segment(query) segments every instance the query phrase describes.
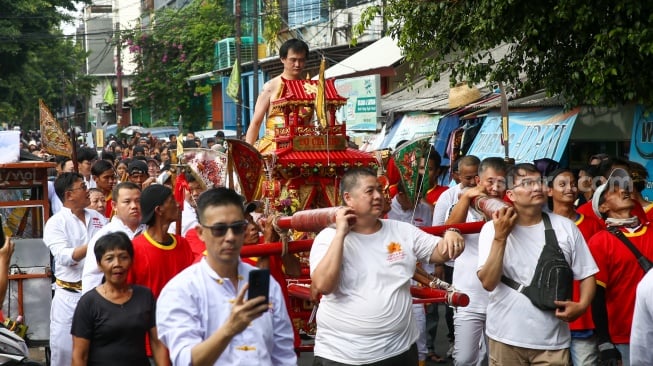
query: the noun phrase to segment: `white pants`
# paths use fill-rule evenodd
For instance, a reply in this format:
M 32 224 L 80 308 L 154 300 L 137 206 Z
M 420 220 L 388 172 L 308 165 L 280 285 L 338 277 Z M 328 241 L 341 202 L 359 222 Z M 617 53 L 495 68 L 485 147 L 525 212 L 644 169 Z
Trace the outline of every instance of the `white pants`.
M 594 366 L 598 365 L 598 352 L 595 335 L 591 337 L 586 339 L 574 338 L 571 339 L 570 352 L 572 363 L 575 366 Z
M 413 317 L 414 316 L 419 333 L 416 343 L 418 351 L 418 359 L 421 361 L 425 360 L 428 353 L 426 342 L 426 318 L 424 304 L 412 304 Z
M 453 357 L 454 361 L 454 365 L 474 365 L 479 366 L 488 364 L 488 351 L 487 338 L 485 335 L 485 328 L 486 314 L 466 311 L 459 309 L 454 316 L 455 341 Z
M 75 293 L 60 288 L 56 288 L 54 296 L 52 300 L 50 316 L 50 338 L 49 342 L 51 351 L 51 366 L 70 366 L 72 363 L 72 341 L 71 328 L 74 312 L 77 304 L 81 296 L 81 293 Z

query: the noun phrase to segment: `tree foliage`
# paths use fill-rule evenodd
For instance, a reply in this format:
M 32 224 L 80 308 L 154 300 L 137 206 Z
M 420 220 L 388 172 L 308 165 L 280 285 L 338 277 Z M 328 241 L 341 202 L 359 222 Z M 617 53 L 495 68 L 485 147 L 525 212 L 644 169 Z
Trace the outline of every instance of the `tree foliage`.
M 61 21 L 69 19 L 61 10 L 74 10 L 74 2 L 67 0 L 0 0 L 0 9 L 4 9 L 0 15 L 0 121 L 34 127 L 38 126 L 38 98 L 44 99 L 53 110 L 61 109 L 62 102 L 62 92 L 65 91 L 67 104 L 90 94 L 94 84 L 94 80 L 79 74 L 82 69 L 86 55 L 71 39 L 64 36 L 59 28 Z
M 202 98 L 210 96 L 211 87 L 199 82 L 187 82 L 187 78 L 192 75 L 210 72 L 214 69 L 214 46 L 217 41 L 233 33 L 233 18 L 228 16 L 221 2 L 214 0 L 194 0 L 191 4 L 181 9 L 163 9 L 155 13 L 151 27 L 135 30 L 124 35 L 124 40 L 137 65 L 136 73 L 133 78 L 132 89 L 138 105 L 151 108 L 156 118 L 175 122 L 181 115 L 185 129 L 201 129 L 207 119 Z
M 525 93 L 542 87 L 550 94 L 560 94 L 565 97 L 569 106 L 581 104 L 604 105 L 633 102 L 653 103 L 653 89 L 649 86 L 653 77 L 653 2 L 628 0 L 436 0 L 388 0 L 385 9 L 370 7 L 357 28 L 359 33 L 369 25 L 373 14 L 382 13 L 390 23 L 389 30 L 404 51 L 412 73 L 424 75 L 431 80 L 437 80 L 444 71 L 452 71 L 452 83 L 462 80 L 471 82 L 488 81 L 501 81 Z M 492 57 L 491 51 L 502 45 L 509 45 L 509 51 L 502 57 Z

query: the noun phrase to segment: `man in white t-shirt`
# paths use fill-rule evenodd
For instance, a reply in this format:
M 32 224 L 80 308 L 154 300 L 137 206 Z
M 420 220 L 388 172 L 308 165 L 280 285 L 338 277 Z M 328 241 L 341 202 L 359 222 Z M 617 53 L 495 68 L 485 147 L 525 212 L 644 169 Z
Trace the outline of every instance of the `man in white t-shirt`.
M 398 183 L 398 191 L 391 201 L 391 208 L 387 215 L 388 219 L 410 223 L 418 227 L 428 226 L 432 219 L 432 209 L 430 205 L 416 197 L 412 201 L 402 182 Z M 424 304 L 412 304 L 413 312 L 419 332 L 419 336 L 417 342 L 418 358 L 420 362 L 420 366 L 425 364 L 428 353 L 426 330 L 426 317 Z M 433 273 L 434 265 L 425 262 L 419 264 L 423 269 L 429 273 Z M 417 186 L 422 185 L 419 181 Z
M 487 343 L 485 335 L 486 312 L 488 301 L 488 293 L 483 287 L 476 274 L 476 270 L 478 266 L 478 242 L 479 234 L 464 234 L 466 249 L 456 260 L 453 274 L 452 285 L 458 290 L 470 296 L 470 304 L 466 307 L 459 308 L 454 317 L 455 339 L 453 357 L 455 365 L 482 365 L 487 364 Z M 472 204 L 473 200 L 480 196 L 486 196 L 501 200 L 506 192 L 506 165 L 502 158 L 490 157 L 483 160 L 478 167 L 477 185 L 464 191 L 450 213 L 445 223 L 449 225 L 467 222 L 477 222 L 491 219 L 475 209 Z
M 636 291 L 636 300 L 630 338 L 630 362 L 631 366 L 648 365 L 653 359 L 653 271 L 649 271 L 640 282 Z
M 507 175 L 508 186 L 507 195 L 515 207 L 503 208 L 493 214 L 493 221 L 484 224 L 479 237 L 479 247 L 478 276 L 485 289 L 490 291 L 487 315 L 486 331 L 489 338 L 489 353 L 494 365 L 523 365 L 542 364 L 565 365 L 569 364 L 570 333 L 568 323 L 580 316 L 590 304 L 595 291 L 594 275 L 598 270 L 580 231 L 571 220 L 553 213 L 548 214 L 559 245 L 574 274 L 574 279 L 581 281 L 580 302 L 566 301 L 556 301 L 557 310 L 545 311 L 535 307 L 526 296 L 503 283 L 500 277 L 504 275 L 525 286 L 530 284 L 541 252 L 545 244 L 542 207 L 546 202 L 547 196 L 544 190 L 545 185 L 539 172 L 532 164 L 518 164 L 510 169 Z
M 478 179 L 478 171 L 480 162 L 479 158 L 473 155 L 468 155 L 458 159 L 455 163 L 458 171 L 457 176 L 459 183 L 442 193 L 435 204 L 432 225 L 437 226 L 444 225 L 453 207 L 458 201 L 463 190 L 477 186 Z M 445 309 L 445 318 L 448 330 L 449 348 L 447 352 L 447 357 L 453 357 L 455 339 L 454 332 L 453 308 L 447 306 Z M 448 283 L 452 283 L 453 279 L 454 265 L 454 261 L 449 261 L 442 265 L 436 266 L 434 275 Z M 427 325 L 431 338 L 430 343 L 433 343 L 436 337 L 437 327 L 437 323 L 439 319 L 437 304 L 429 310 L 434 314 L 430 317 L 436 321 L 436 328 L 431 325 Z
M 356 167 L 346 172 L 341 179 L 341 196 L 346 206 L 337 211 L 335 228 L 326 228 L 315 238 L 310 255 L 312 292 L 323 294 L 317 314 L 317 329 L 314 352 L 315 356 L 314 366 L 329 365 L 334 362 L 351 365 L 359 365 L 384 361 L 389 364 L 415 365 L 418 361 L 416 342 L 418 334 L 411 308 L 410 281 L 414 273 L 417 261 L 441 263 L 458 256 L 464 248 L 463 236 L 453 231 L 448 231 L 443 238 L 430 235 L 410 224 L 393 220 L 381 220 L 384 203 L 382 190 L 374 172 Z

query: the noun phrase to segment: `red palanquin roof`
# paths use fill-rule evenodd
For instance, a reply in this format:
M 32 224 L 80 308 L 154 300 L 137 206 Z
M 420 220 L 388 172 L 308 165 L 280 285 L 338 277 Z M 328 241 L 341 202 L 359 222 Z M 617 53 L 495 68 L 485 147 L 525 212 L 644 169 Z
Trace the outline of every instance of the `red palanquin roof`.
M 334 163 L 341 167 L 344 163 L 348 163 L 351 168 L 359 164 L 367 166 L 371 163 L 378 164 L 377 160 L 372 154 L 348 147 L 346 150 L 316 151 L 293 151 L 289 149 L 278 154 L 276 164 L 286 166 L 291 163 L 297 166 L 301 166 L 304 162 L 312 166 L 319 163 L 325 166 L 330 163 Z
M 289 104 L 295 104 L 299 103 L 313 104 L 315 100 L 315 96 L 319 81 L 317 80 L 307 80 L 303 79 L 297 80 L 289 80 L 282 78 L 283 84 L 283 88 L 280 97 L 272 102 L 273 106 L 281 106 Z M 334 79 L 325 79 L 326 105 L 342 105 L 346 104 L 347 99 L 339 95 L 334 83 Z

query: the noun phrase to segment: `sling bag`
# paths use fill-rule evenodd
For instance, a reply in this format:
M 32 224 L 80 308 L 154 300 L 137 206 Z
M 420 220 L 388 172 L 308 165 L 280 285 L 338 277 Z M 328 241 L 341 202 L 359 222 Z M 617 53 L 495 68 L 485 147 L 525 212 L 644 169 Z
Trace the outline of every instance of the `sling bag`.
M 525 286 L 502 274 L 501 281 L 506 285 L 523 294 L 538 308 L 542 310 L 554 310 L 558 307 L 553 302 L 557 300 L 563 301 L 571 299 L 573 287 L 573 272 L 562 251 L 559 245 L 549 217 L 546 213 L 541 213 L 545 228 L 545 243 L 537 263 L 530 285 Z
M 628 248 L 635 256 L 639 264 L 646 274 L 653 266 L 653 263 L 646 258 L 632 243 L 624 234 L 622 231 L 615 227 L 609 227 L 608 231 L 617 237 L 620 241 L 624 243 Z

